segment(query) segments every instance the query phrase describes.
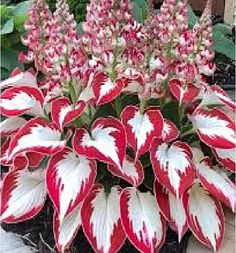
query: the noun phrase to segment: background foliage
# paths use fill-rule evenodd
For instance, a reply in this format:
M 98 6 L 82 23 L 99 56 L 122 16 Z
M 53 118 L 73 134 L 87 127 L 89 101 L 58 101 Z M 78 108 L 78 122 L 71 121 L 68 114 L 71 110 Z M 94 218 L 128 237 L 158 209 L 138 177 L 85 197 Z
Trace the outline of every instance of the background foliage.
M 26 50 L 20 41 L 20 36 L 24 33 L 23 24 L 27 18 L 27 13 L 30 5 L 29 1 L 9 0 L 11 1 L 3 1 L 0 6 L 1 18 L 1 28 L 0 32 L 1 40 L 1 67 L 2 79 L 7 78 L 13 69 L 17 67 L 24 69 L 24 65 L 17 61 L 18 52 Z M 213 26 L 213 47 L 217 54 L 221 54 L 233 60 L 235 59 L 235 45 L 232 39 L 232 31 L 231 27 L 225 24 L 220 23 Z M 82 33 L 81 22 L 85 19 L 86 13 L 86 6 L 89 0 L 68 0 L 71 12 L 74 13 L 78 26 L 79 33 Z M 136 20 L 142 24 L 147 16 L 147 2 L 144 0 L 131 0 L 133 7 L 133 15 Z M 196 22 L 198 18 L 189 5 L 189 27 L 191 28 Z M 51 10 L 54 12 L 56 0 L 47 0 Z

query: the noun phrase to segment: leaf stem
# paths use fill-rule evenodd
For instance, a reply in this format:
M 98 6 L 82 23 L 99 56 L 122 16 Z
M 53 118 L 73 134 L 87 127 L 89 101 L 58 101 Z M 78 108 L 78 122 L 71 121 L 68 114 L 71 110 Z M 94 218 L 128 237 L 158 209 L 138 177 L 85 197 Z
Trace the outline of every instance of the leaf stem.
M 145 109 L 147 104 L 147 100 L 141 99 L 140 102 L 140 110 L 141 114 L 144 114 Z
M 115 105 L 115 110 L 118 118 L 119 118 L 122 110 L 122 108 L 121 95 L 120 95 L 116 97 L 114 107 Z
M 181 134 L 181 138 L 186 137 L 184 136 L 190 135 L 195 133 L 195 128 L 192 128 L 187 131 Z

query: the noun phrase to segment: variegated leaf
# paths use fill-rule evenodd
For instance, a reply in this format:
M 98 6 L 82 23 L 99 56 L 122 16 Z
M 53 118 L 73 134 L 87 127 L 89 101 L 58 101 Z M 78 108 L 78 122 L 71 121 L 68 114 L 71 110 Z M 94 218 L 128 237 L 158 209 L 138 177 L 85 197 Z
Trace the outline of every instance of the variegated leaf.
M 183 197 L 183 202 L 186 213 L 189 226 L 193 233 L 199 241 L 203 243 L 215 251 L 219 249 L 222 243 L 224 232 L 224 216 L 221 204 L 218 200 L 212 198 L 207 191 L 202 187 L 201 187 L 199 183 L 195 183 Z
M 227 169 L 235 173 L 236 171 L 236 148 L 229 149 L 225 149 L 215 148 L 214 151 L 214 153 L 218 161 L 219 162 Z
M 59 216 L 59 220 L 61 221 L 74 210 L 87 195 L 91 189 L 95 180 L 96 174 L 96 162 L 93 160 L 89 160 L 81 156 L 77 156 L 70 148 L 66 148 L 63 150 L 53 155 L 49 162 L 46 173 L 46 182 L 48 191 L 51 198 L 57 211 Z
M 161 138 L 163 142 L 170 142 L 176 139 L 176 137 L 177 139 L 179 135 L 179 131 L 178 129 L 172 121 L 168 120 L 165 119 L 164 122 Z
M 158 206 L 163 215 L 169 223 L 170 227 L 175 231 L 178 233 L 178 237 L 179 241 L 180 242 L 183 236 L 186 232 L 188 228 L 187 220 L 184 208 L 183 206 L 182 199 L 178 199 L 169 191 L 156 181 L 155 180 L 154 189 L 154 190 Z
M 122 191 L 120 199 L 120 208 L 122 223 L 128 238 L 137 249 L 141 252 L 145 253 L 149 253 L 158 252 L 163 243 L 165 239 L 165 224 L 164 219 L 161 214 L 156 203 L 155 197 L 149 192 L 143 193 L 139 192 L 137 189 L 132 187 L 133 188 L 127 188 Z
M 165 143 L 160 143 L 156 138 L 151 145 L 150 154 L 152 166 L 156 177 L 158 181 L 170 191 L 178 198 L 182 196 L 185 191 L 192 185 L 194 178 L 194 166 L 192 162 L 192 153 L 190 147 L 185 143 L 178 141 L 169 146 Z
M 116 186 L 112 188 L 109 194 L 105 192 L 104 188 L 100 185 L 95 185 L 94 187 L 83 203 L 81 210 L 81 217 L 83 229 L 86 236 L 93 248 L 96 253 L 113 253 L 117 252 L 123 244 L 125 239 L 125 234 L 122 227 L 121 223 L 119 207 L 120 188 Z
M 78 101 L 84 101 L 87 105 L 87 103 L 92 104 L 94 104 L 95 97 L 94 94 L 92 87 L 92 85 L 95 73 L 94 75 L 94 73 L 91 69 L 87 69 L 83 75 L 83 76 L 85 79 L 86 87 L 83 88 L 78 98 Z
M 58 214 L 56 211 L 54 212 L 53 223 L 53 229 L 56 246 L 59 252 L 64 252 L 70 245 L 76 235 L 76 234 L 80 227 L 81 223 L 81 219 L 80 212 L 81 206 L 79 205 L 78 207 L 73 210 L 73 212 L 66 217 L 61 221 L 60 222 Z
M 37 85 L 36 74 L 31 70 L 27 70 L 26 72 L 22 72 L 21 70 L 16 68 L 11 74 L 9 78 L 5 80 L 0 83 L 0 89 L 10 86 L 16 87 L 18 86 L 22 86 L 37 87 Z
M 140 161 L 138 160 L 135 162 L 127 155 L 125 160 L 124 161 L 122 168 L 117 167 L 119 166 L 113 165 L 108 165 L 108 170 L 114 175 L 120 177 L 131 184 L 131 185 L 136 186 L 140 185 L 143 182 L 144 178 L 144 174 L 143 167 Z
M 19 86 L 21 87 L 15 87 L 9 88 L 2 93 L 0 97 L 0 105 L 1 113 L 5 116 L 9 117 L 14 116 L 18 116 L 26 113 L 32 115 L 40 116 L 43 115 L 43 111 L 42 107 L 44 99 L 42 92 L 37 88 L 24 86 Z
M 24 118 L 18 117 L 10 117 L 12 118 L 7 118 L 0 123 L 0 133 L 1 137 L 5 137 L 13 134 L 14 133 L 27 122 Z
M 122 92 L 129 93 L 142 93 L 144 89 L 144 83 L 143 76 L 141 74 L 137 74 L 133 76 L 125 76 L 124 79 L 124 87 L 122 91 Z
M 236 190 L 235 186 L 231 181 L 226 175 L 226 174 L 222 172 L 221 174 L 211 168 L 211 166 L 208 162 L 207 158 L 205 158 L 199 163 L 195 165 L 198 172 L 198 174 L 201 184 L 214 196 L 220 200 L 224 203 L 230 208 L 234 211 L 235 211 L 236 205 Z
M 54 122 L 62 129 L 64 126 L 72 121 L 82 113 L 85 108 L 86 105 L 84 101 L 81 101 L 77 102 L 75 106 L 71 105 L 71 104 L 68 98 L 59 98 L 57 99 L 52 101 L 52 105 L 51 112 L 53 122 Z
M 109 117 L 107 118 L 98 118 L 93 124 L 91 128 L 91 134 L 88 133 L 86 129 L 82 128 L 78 129 L 75 134 L 72 142 L 74 150 L 79 154 L 87 157 L 93 159 L 97 159 L 106 163 L 116 164 L 120 168 L 122 167 L 125 156 L 126 144 L 126 136 L 124 127 L 121 122 L 114 118 Z
M 199 92 L 199 88 L 193 85 L 185 84 L 184 84 L 180 81 L 176 79 L 174 79 L 170 81 L 169 84 L 170 89 L 175 98 L 178 100 L 180 105 L 183 103 L 181 102 L 188 102 L 194 100 L 194 98 L 196 98 Z
M 8 159 L 8 153 L 9 147 L 11 140 L 9 137 L 2 145 L 1 147 L 0 158 L 0 164 L 4 166 L 8 166 L 12 165 L 13 161 L 13 157 L 12 159 Z
M 38 167 L 43 160 L 43 159 L 45 156 L 46 155 L 36 152 L 28 152 L 27 151 L 26 156 L 29 162 L 29 167 L 33 167 L 34 168 Z
M 121 118 L 123 123 L 126 129 L 127 137 L 127 141 L 129 145 L 133 148 L 136 153 L 135 160 L 137 160 L 139 156 L 145 153 L 149 149 L 151 142 L 154 139 L 152 138 L 161 136 L 162 131 L 164 122 L 163 118 L 159 110 L 155 109 L 151 109 L 142 114 L 137 107 L 133 106 L 128 106 L 122 111 Z
M 199 106 L 216 105 L 221 105 L 221 104 L 225 105 L 234 110 L 236 109 L 236 105 L 235 102 L 231 100 L 231 99 L 226 92 L 217 85 L 213 85 L 209 87 L 208 86 L 205 92 L 203 93 L 202 100 Z
M 236 127 L 233 121 L 228 118 L 226 114 L 219 109 L 215 108 L 210 110 L 198 109 L 194 113 L 191 117 L 193 124 L 196 129 L 199 136 L 201 140 L 211 147 L 215 148 L 230 149 L 234 148 L 236 146 L 235 129 Z
M 96 101 L 96 103 L 98 106 L 110 102 L 116 98 L 121 92 L 123 87 L 123 81 L 120 79 L 113 81 L 105 74 L 103 73 L 99 73 L 95 75 L 92 86 L 94 95 L 95 95 Z
M 42 169 L 31 172 L 27 169 L 18 170 L 10 172 L 6 175 L 4 179 L 2 188 L 1 205 L 1 221 L 8 223 L 12 223 L 24 221 L 29 219 L 36 215 L 42 208 L 44 204 L 46 197 L 46 189 L 45 184 L 44 173 Z
M 48 122 L 41 118 L 33 118 L 26 123 L 14 136 L 11 141 L 8 151 L 8 159 L 12 159 L 16 154 L 23 152 L 37 152 L 47 154 L 52 154 L 57 152 L 63 149 L 65 145 L 65 141 L 61 140 L 61 133 L 58 129 L 54 124 Z

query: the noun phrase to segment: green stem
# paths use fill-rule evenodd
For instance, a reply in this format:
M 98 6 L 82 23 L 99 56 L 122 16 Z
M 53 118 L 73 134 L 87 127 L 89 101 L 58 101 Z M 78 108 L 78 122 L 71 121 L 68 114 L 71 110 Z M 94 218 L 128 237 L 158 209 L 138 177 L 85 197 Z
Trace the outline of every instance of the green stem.
M 70 81 L 69 86 L 69 91 L 70 97 L 72 101 L 73 104 L 75 105 L 77 101 L 77 98 L 75 90 L 73 85 Z
M 121 95 L 119 95 L 115 100 L 115 105 L 114 103 L 115 107 L 115 110 L 118 118 L 119 118 L 122 110 Z
M 181 138 L 186 137 L 184 136 L 190 135 L 195 133 L 195 129 L 193 128 L 191 128 L 191 129 L 181 134 Z
M 73 85 L 70 81 L 69 86 L 69 94 L 72 102 L 75 107 L 77 100 L 77 96 Z M 76 119 L 75 117 L 74 123 L 77 128 L 80 128 L 83 124 L 83 123 L 78 116 Z
M 140 101 L 140 110 L 141 114 L 145 114 L 144 113 L 147 103 L 147 101 L 142 99 Z

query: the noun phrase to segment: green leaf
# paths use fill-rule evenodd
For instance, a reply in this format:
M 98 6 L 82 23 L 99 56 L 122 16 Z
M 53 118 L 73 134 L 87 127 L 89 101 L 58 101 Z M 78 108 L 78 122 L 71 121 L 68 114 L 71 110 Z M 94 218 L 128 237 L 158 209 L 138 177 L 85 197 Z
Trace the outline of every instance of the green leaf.
M 96 182 L 98 182 L 103 178 L 105 177 L 108 172 L 107 170 L 107 166 L 106 164 L 101 162 L 97 162 L 97 171 Z
M 145 174 L 144 179 L 144 184 L 148 189 L 152 191 L 153 189 L 153 187 L 155 176 L 153 172 L 153 170 L 151 166 L 147 167 L 144 171 Z
M 132 0 L 132 2 L 134 2 L 141 8 L 145 11 L 147 11 L 148 5 L 146 1 L 144 0 Z
M 1 79 L 4 80 L 8 78 L 9 78 L 10 74 L 8 70 L 4 68 L 1 67 Z
M 197 21 L 198 18 L 197 17 L 193 11 L 192 7 L 188 4 L 188 24 L 189 28 L 193 28 L 193 27 Z
M 116 113 L 111 103 L 109 103 L 104 105 L 103 105 L 99 107 L 96 113 L 95 112 L 94 121 L 97 118 L 102 117 L 106 117 L 111 116 L 116 117 Z
M 121 100 L 122 108 L 123 108 L 129 105 L 135 105 L 139 103 L 139 100 L 137 95 L 131 94 L 125 94 L 123 95 L 122 96 Z
M 0 34 L 1 35 L 12 33 L 14 28 L 14 24 L 13 19 L 9 19 L 3 26 L 1 29 Z
M 228 57 L 234 60 L 235 58 L 235 45 L 232 40 L 227 38 L 221 31 L 217 30 L 217 28 L 213 27 L 213 50 L 214 50 L 219 53 L 223 54 Z
M 1 48 L 1 68 L 5 68 L 6 69 L 10 72 L 11 72 L 15 69 L 14 68 L 18 67 L 22 69 L 24 69 L 24 67 L 22 63 L 18 62 L 18 52 L 10 48 Z
M 213 27 L 213 30 L 218 31 L 225 35 L 232 35 L 232 30 L 231 26 L 227 25 L 228 24 L 219 23 L 217 25 L 216 23 Z
M 133 3 L 138 7 L 139 7 L 137 14 L 138 14 L 137 16 L 138 20 L 136 20 L 137 22 L 142 23 L 143 23 L 143 21 L 147 18 L 148 10 L 148 6 L 146 1 L 144 0 L 132 0 Z M 141 14 L 140 16 L 140 12 L 141 10 Z
M 12 41 L 9 40 L 9 35 L 2 35 L 0 36 L 1 40 L 1 47 L 4 48 L 8 48 L 12 46 Z
M 81 22 L 77 24 L 77 31 L 79 34 L 83 34 L 84 33 L 83 28 L 82 26 L 83 22 Z
M 12 12 L 13 15 L 16 16 L 22 16 L 27 15 L 28 12 L 31 5 L 30 1 L 23 1 L 25 2 L 18 3 L 14 8 Z
M 143 23 L 144 19 L 143 12 L 142 10 L 137 3 L 133 2 L 132 3 L 132 15 L 137 22 L 139 23 Z
M 27 15 L 23 15 L 21 16 L 17 16 L 13 17 L 14 24 L 15 28 L 18 32 L 22 32 L 24 30 L 23 25 L 24 23 L 27 19 Z
M 149 165 L 150 167 L 151 162 L 150 161 L 150 157 L 149 152 L 146 152 L 146 153 L 142 155 L 139 159 L 141 162 L 144 168 L 148 167 Z
M 4 21 L 2 20 L 6 20 L 10 19 L 11 15 L 11 8 L 7 7 L 9 6 L 4 5 L 0 5 L 1 20 Z
M 161 110 L 163 117 L 170 120 L 178 127 L 176 128 L 180 128 L 181 122 L 180 123 L 179 110 L 179 105 L 178 101 L 172 101 L 166 104 L 165 104 Z

